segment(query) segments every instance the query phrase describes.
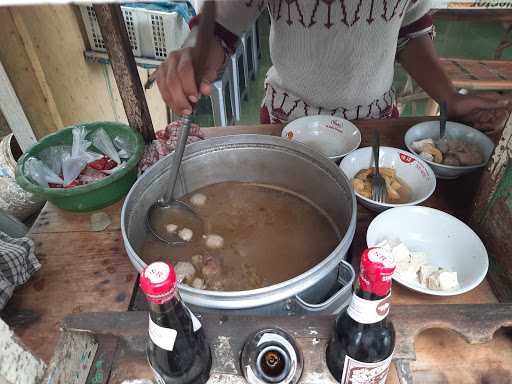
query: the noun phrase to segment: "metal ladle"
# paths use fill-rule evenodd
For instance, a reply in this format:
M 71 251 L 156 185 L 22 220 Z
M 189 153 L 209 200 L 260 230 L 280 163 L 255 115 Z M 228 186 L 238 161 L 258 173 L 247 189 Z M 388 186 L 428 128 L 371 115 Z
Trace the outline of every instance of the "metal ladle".
M 168 223 L 179 224 L 185 222 L 189 228 L 193 227 L 196 231 L 197 236 L 197 227 L 204 231 L 204 223 L 200 216 L 196 213 L 192 207 L 182 201 L 176 200 L 174 195 L 175 187 L 189 133 L 191 122 L 191 116 L 181 116 L 182 129 L 175 151 L 169 181 L 169 188 L 163 197 L 151 205 L 146 216 L 146 224 L 151 233 L 159 240 L 173 246 L 185 245 L 186 241 L 180 238 L 177 231 L 171 232 L 167 231 L 165 227 L 163 230 L 158 230 L 158 218 L 165 217 Z M 214 1 L 205 1 L 201 10 L 196 43 L 192 51 L 192 61 L 197 85 L 201 83 L 204 72 L 211 45 L 211 40 L 214 33 L 214 27 L 216 10 Z M 175 222 L 173 219 L 178 218 Z
M 177 232 L 168 232 L 165 228 L 162 231 L 157 229 L 158 218 L 163 216 L 167 218 L 172 222 L 172 218 L 179 218 L 178 222 L 196 223 L 195 228 L 204 227 L 202 219 L 192 207 L 185 203 L 175 199 L 174 193 L 183 155 L 189 134 L 191 120 L 190 116 L 185 116 L 181 118 L 182 126 L 182 130 L 174 153 L 174 157 L 169 180 L 169 188 L 161 199 L 152 204 L 148 211 L 146 218 L 147 227 L 156 238 L 172 246 L 184 245 L 186 242 L 178 236 Z

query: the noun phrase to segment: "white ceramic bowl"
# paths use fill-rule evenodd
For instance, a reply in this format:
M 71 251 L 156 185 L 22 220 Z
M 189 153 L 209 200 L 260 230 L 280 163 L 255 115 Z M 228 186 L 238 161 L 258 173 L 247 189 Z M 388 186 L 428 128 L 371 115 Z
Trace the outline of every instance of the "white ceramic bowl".
M 426 207 L 400 207 L 383 212 L 372 221 L 367 232 L 367 245 L 371 247 L 385 240 L 398 240 L 404 243 L 412 252 L 427 252 L 430 264 L 442 267 L 457 272 L 460 285 L 460 289 L 449 291 L 443 291 L 431 290 L 413 282 L 403 281 L 397 277 L 393 277 L 397 282 L 413 290 L 431 295 L 444 296 L 458 295 L 469 291 L 479 285 L 485 277 L 488 269 L 488 256 L 485 246 L 471 228 L 453 216 L 438 210 Z
M 361 142 L 361 134 L 357 127 L 349 121 L 338 117 L 327 115 L 306 116 L 295 120 L 286 125 L 282 132 L 282 137 L 303 143 L 318 151 L 327 157 L 334 161 L 338 160 L 349 153 L 358 148 Z
M 471 166 L 452 166 L 440 164 L 425 160 L 432 168 L 437 177 L 443 179 L 453 179 L 485 166 L 489 160 L 494 150 L 494 144 L 485 134 L 469 126 L 454 122 L 447 122 L 446 129 L 446 135 L 452 138 L 461 139 L 469 143 L 476 144 L 481 150 L 485 160 L 482 164 Z M 429 121 L 417 124 L 411 127 L 405 134 L 405 145 L 413 154 L 415 152 L 412 147 L 412 142 L 428 138 L 438 139 L 440 134 L 439 121 Z
M 356 192 L 356 196 L 360 203 L 370 209 L 379 212 L 390 208 L 402 206 L 415 205 L 419 204 L 431 196 L 436 187 L 436 178 L 431 168 L 422 160 L 418 157 L 406 151 L 389 147 L 380 147 L 379 164 L 382 167 L 387 167 L 395 169 L 397 176 L 401 179 L 411 188 L 412 194 L 412 200 L 404 204 L 400 204 L 378 203 L 361 195 Z M 351 181 L 360 170 L 374 166 L 372 147 L 365 147 L 352 152 L 343 159 L 340 164 L 340 168 Z

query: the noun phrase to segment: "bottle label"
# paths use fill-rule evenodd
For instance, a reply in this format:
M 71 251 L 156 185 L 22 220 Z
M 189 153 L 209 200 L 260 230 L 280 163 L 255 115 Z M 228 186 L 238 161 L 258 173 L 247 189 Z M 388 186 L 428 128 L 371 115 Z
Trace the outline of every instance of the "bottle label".
M 358 296 L 354 293 L 350 304 L 347 310 L 348 315 L 354 320 L 359 323 L 366 324 L 370 324 L 378 322 L 384 319 L 388 315 L 390 307 L 391 293 L 390 293 L 384 298 L 380 300 L 366 300 Z
M 367 363 L 356 360 L 348 356 L 345 356 L 344 367 L 341 380 L 341 384 L 385 384 L 390 364 L 391 363 L 393 354 L 391 354 L 386 360 L 375 363 Z
M 195 332 L 201 328 L 202 326 L 201 322 L 198 319 L 190 309 L 185 305 L 184 306 L 189 313 L 190 316 L 192 321 L 193 327 L 193 332 Z
M 175 342 L 177 335 L 177 331 L 173 329 L 169 328 L 162 327 L 152 321 L 151 316 L 149 316 L 149 335 L 152 341 L 159 347 L 166 350 L 171 351 L 173 350 Z

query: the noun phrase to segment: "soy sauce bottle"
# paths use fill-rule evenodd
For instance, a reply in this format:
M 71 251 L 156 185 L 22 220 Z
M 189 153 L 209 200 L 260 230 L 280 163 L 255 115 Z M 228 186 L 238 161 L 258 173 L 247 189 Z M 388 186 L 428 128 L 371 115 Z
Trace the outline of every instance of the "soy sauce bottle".
M 163 262 L 155 262 L 146 267 L 140 275 L 140 286 L 144 292 L 149 303 L 149 335 L 147 349 L 147 357 L 158 384 L 202 384 L 207 382 L 212 361 L 210 349 L 199 321 L 180 299 L 177 289 L 175 270 L 171 264 Z
M 381 248 L 373 248 L 365 250 L 362 256 L 358 285 L 355 290 L 349 307 L 338 316 L 335 326 L 334 333 L 329 342 L 326 353 L 326 359 L 329 370 L 339 383 L 381 384 L 385 383 L 395 345 L 395 333 L 393 325 L 387 317 L 390 304 L 391 279 L 395 268 L 394 260 L 391 252 Z

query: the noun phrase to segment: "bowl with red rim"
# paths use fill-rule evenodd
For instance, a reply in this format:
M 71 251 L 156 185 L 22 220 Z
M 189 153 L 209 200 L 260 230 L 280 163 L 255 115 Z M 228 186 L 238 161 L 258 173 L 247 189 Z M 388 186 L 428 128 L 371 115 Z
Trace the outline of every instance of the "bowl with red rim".
M 379 167 L 393 168 L 396 172 L 396 176 L 410 188 L 410 198 L 405 202 L 396 204 L 390 203 L 380 203 L 355 192 L 356 197 L 361 204 L 374 211 L 380 212 L 390 208 L 415 205 L 420 204 L 430 197 L 435 190 L 436 186 L 436 178 L 434 173 L 430 167 L 421 159 L 417 156 L 404 150 L 390 147 L 381 147 L 379 157 Z M 356 150 L 346 156 L 340 163 L 340 168 L 351 181 L 356 175 L 360 171 L 374 166 L 373 152 L 371 147 L 364 147 Z
M 281 136 L 291 141 L 300 142 L 321 153 L 330 159 L 336 161 L 358 148 L 361 142 L 361 134 L 358 128 L 348 120 L 329 115 L 316 115 L 299 118 L 287 124 L 284 128 Z

